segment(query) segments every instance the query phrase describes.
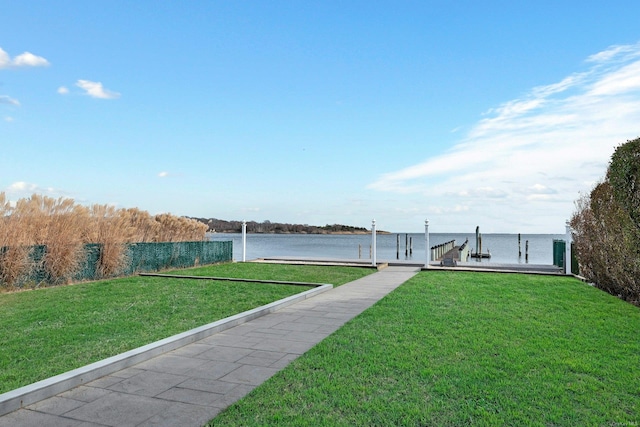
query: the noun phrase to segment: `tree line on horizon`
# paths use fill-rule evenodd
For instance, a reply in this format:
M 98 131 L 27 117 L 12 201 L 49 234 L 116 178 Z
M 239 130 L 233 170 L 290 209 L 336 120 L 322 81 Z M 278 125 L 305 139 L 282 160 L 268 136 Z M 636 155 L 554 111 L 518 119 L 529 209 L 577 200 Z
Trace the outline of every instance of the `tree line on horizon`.
M 267 220 L 262 222 L 250 221 L 246 221 L 247 233 L 282 234 L 320 234 L 343 233 L 368 233 L 369 231 L 365 228 L 339 224 L 316 226 L 305 224 L 295 224 L 272 222 Z M 213 218 L 191 218 L 208 225 L 208 232 L 225 233 L 242 233 L 242 221 L 230 221 Z
M 612 156 L 604 179 L 593 188 L 590 193 L 576 201 L 576 210 L 570 221 L 581 275 L 601 289 L 640 307 L 640 137 L 618 146 Z

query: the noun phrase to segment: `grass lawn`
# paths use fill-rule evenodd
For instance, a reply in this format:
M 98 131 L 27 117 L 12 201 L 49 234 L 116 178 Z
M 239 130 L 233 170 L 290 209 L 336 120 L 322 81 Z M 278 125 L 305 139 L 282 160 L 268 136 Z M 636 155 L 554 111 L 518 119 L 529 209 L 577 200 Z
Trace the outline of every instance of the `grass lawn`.
M 376 269 L 364 267 L 321 266 L 313 265 L 299 265 L 260 263 L 226 263 L 216 265 L 165 272 L 169 274 L 180 274 L 197 276 L 246 278 L 251 279 L 319 283 L 328 283 L 337 286 L 353 281 L 372 273 L 376 272 Z
M 292 425 L 299 426 L 416 426 L 505 425 L 524 426 L 640 425 L 640 309 L 572 278 L 522 275 L 452 272 L 422 272 L 346 325 L 210 422 L 214 426 Z
M 0 293 L 0 394 L 167 337 L 304 291 L 307 287 L 299 286 L 185 279 L 172 279 L 139 276 L 133 277 L 14 293 Z M 183 270 L 183 274 L 205 274 L 220 277 L 275 279 L 324 283 L 342 284 L 372 272 L 368 270 L 330 267 L 292 269 L 288 266 L 243 263 L 215 265 L 192 270 Z

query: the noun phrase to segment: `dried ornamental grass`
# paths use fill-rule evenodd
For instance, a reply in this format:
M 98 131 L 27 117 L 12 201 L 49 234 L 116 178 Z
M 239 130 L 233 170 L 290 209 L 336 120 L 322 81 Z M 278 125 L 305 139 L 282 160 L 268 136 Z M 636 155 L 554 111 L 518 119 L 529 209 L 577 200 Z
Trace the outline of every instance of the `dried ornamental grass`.
M 125 249 L 125 243 L 130 241 L 131 237 L 136 235 L 133 228 L 128 220 L 127 215 L 111 206 L 103 205 L 92 205 L 90 209 L 91 215 L 93 219 L 89 234 L 89 242 L 101 244 L 100 254 L 97 268 L 97 272 L 98 277 L 109 277 L 118 275 L 125 268 L 127 261 Z
M 152 215 L 136 208 L 120 209 L 107 205 L 93 205 L 88 207 L 76 204 L 73 199 L 63 198 L 56 199 L 36 194 L 12 203 L 8 201 L 4 192 L 0 192 L 0 284 L 12 286 L 30 276 L 31 272 L 40 267 L 44 268 L 51 282 L 65 282 L 71 280 L 81 267 L 87 256 L 86 244 L 93 243 L 101 245 L 97 274 L 102 277 L 110 277 L 120 274 L 127 265 L 126 244 L 141 242 L 172 242 L 205 240 L 207 226 L 198 221 L 169 214 Z M 41 267 L 31 256 L 34 245 L 45 245 L 46 249 Z
M 20 225 L 18 219 L 13 213 L 14 209 L 9 201 L 7 200 L 4 192 L 0 192 L 0 282 L 12 287 L 17 283 L 29 275 L 32 269 L 30 257 L 33 242 L 28 240 L 28 236 Z

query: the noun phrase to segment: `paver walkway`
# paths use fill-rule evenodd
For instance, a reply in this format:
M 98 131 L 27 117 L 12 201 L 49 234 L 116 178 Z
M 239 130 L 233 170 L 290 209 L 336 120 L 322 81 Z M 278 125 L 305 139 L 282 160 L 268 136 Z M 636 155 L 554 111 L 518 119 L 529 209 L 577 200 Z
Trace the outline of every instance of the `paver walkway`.
M 264 316 L 94 381 L 0 417 L 0 426 L 170 426 L 199 427 L 305 352 L 418 272 L 419 267 L 390 267 Z

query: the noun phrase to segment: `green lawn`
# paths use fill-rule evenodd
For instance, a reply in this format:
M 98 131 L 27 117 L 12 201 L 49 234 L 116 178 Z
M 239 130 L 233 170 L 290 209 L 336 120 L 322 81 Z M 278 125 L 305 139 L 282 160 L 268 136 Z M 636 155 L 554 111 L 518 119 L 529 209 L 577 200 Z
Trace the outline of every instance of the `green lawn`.
M 301 292 L 309 288 L 300 286 L 186 279 L 173 279 L 150 277 L 132 277 L 13 293 L 0 293 L 0 394 L 170 336 Z M 242 263 L 210 266 L 192 270 L 182 270 L 184 274 L 205 274 L 220 277 L 271 279 L 341 284 L 370 273 L 372 270 L 327 267 L 313 268 Z
M 522 275 L 451 272 L 422 272 L 319 344 L 212 421 L 213 426 L 254 426 L 273 425 L 310 426 L 438 426 L 483 425 L 543 426 L 640 425 L 640 309 L 572 278 Z
M 374 268 L 356 267 L 304 265 L 299 265 L 260 263 L 227 263 L 223 264 L 180 270 L 170 271 L 166 274 L 180 274 L 197 276 L 246 278 L 251 279 L 319 283 L 328 283 L 338 286 L 358 279 L 376 271 Z

